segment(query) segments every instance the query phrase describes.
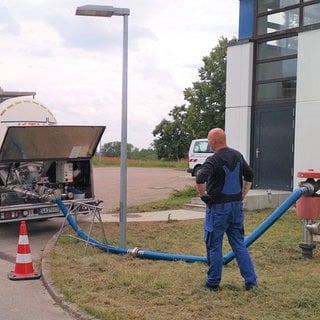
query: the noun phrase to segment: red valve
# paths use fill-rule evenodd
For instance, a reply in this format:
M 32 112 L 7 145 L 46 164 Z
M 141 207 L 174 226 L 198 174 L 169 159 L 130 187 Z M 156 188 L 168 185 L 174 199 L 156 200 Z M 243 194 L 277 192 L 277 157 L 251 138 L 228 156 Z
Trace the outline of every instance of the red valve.
M 314 220 L 320 217 L 320 196 L 318 195 L 311 196 L 307 195 L 303 195 L 296 203 L 296 211 L 298 218 L 310 220 Z M 312 169 L 308 169 L 308 171 L 300 171 L 296 174 L 298 178 L 313 179 L 319 179 L 320 177 L 320 173 L 319 171 L 315 171 Z
M 306 179 L 313 178 L 320 178 L 320 171 L 315 171 L 312 169 L 308 169 L 308 171 L 300 171 L 297 173 L 297 177 L 302 178 L 308 178 Z

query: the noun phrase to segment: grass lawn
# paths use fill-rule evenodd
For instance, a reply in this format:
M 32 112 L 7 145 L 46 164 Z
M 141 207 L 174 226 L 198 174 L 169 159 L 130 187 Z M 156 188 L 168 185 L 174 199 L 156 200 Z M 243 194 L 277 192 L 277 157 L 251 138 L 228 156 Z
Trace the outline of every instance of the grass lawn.
M 236 262 L 232 261 L 224 268 L 221 292 L 212 292 L 204 288 L 207 266 L 203 263 L 173 262 L 135 258 L 128 255 L 119 255 L 102 252 L 98 249 L 89 247 L 85 254 L 85 244 L 77 239 L 66 236 L 61 236 L 50 257 L 52 269 L 52 278 L 67 300 L 75 303 L 86 311 L 100 319 L 121 320 L 128 319 L 163 320 L 174 319 L 185 320 L 190 319 L 242 320 L 261 319 L 265 320 L 274 319 L 320 319 L 320 271 L 320 254 L 317 247 L 314 251 L 313 259 L 303 259 L 299 245 L 302 235 L 301 221 L 297 219 L 293 208 L 280 219 L 260 238 L 250 248 L 258 276 L 259 288 L 248 292 L 243 290 L 242 282 Z M 203 232 L 203 220 L 131 223 L 127 224 L 127 248 L 139 247 L 146 250 L 195 255 L 206 255 L 202 238 Z M 246 212 L 246 234 L 248 234 L 270 214 L 273 210 L 265 210 L 258 212 Z M 119 242 L 119 223 L 105 223 L 105 230 L 108 244 L 117 246 Z M 97 224 L 93 231 L 95 237 L 101 241 L 101 230 Z M 85 223 L 81 228 L 88 232 L 90 225 Z M 75 234 L 67 226 L 64 234 Z M 230 250 L 226 240 L 224 251 Z

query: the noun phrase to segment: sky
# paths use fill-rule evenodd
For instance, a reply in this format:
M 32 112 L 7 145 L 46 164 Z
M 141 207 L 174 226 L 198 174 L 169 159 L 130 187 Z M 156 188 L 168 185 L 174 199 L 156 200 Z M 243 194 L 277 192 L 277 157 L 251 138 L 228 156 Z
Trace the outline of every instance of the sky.
M 183 91 L 199 80 L 198 71 L 203 65 L 202 59 L 216 46 L 221 35 L 228 38 L 238 35 L 239 0 L 97 0 L 2 0 L 0 4 L 0 87 L 6 91 L 36 91 L 35 98 L 51 110 L 60 124 L 97 125 L 106 125 L 106 130 L 102 138 L 102 144 L 121 140 L 123 25 L 123 16 L 114 16 L 110 18 L 75 16 L 76 7 L 89 4 L 102 5 L 131 9 L 128 19 L 128 92 L 127 115 L 127 142 L 138 148 L 149 148 L 154 139 L 152 132 L 163 119 L 170 119 L 168 114 L 174 106 L 185 104 Z

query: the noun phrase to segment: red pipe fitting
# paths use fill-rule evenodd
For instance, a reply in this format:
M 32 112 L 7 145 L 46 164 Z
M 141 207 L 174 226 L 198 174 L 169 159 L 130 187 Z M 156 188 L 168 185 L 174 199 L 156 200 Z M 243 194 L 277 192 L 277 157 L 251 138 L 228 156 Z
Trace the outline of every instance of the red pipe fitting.
M 320 215 L 320 197 L 317 193 L 312 195 L 302 195 L 298 201 L 296 203 L 296 213 L 298 217 L 299 218 L 309 220 L 316 220 Z M 307 170 L 309 171 L 300 171 L 297 173 L 297 177 L 300 178 L 306 178 L 306 183 L 315 183 L 315 179 L 320 179 L 320 171 L 315 171 L 312 169 Z

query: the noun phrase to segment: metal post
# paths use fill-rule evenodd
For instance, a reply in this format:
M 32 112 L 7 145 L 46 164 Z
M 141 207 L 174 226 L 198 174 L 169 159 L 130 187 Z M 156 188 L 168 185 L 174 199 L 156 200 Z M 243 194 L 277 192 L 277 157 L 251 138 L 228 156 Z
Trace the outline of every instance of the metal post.
M 119 16 L 123 16 L 123 59 L 122 82 L 122 105 L 121 128 L 121 140 L 120 175 L 120 213 L 119 217 L 120 225 L 120 247 L 125 248 L 126 246 L 127 199 L 127 84 L 128 74 L 127 70 L 128 62 L 128 17 L 131 11 L 127 8 L 114 8 L 113 6 L 95 5 L 85 5 L 77 8 L 76 15 L 106 17 Z
M 126 239 L 127 205 L 127 87 L 128 71 L 127 73 L 128 65 L 128 15 L 123 15 L 123 63 L 122 86 L 122 105 L 121 138 L 121 148 L 120 171 L 120 247 L 125 248 L 126 246 Z

